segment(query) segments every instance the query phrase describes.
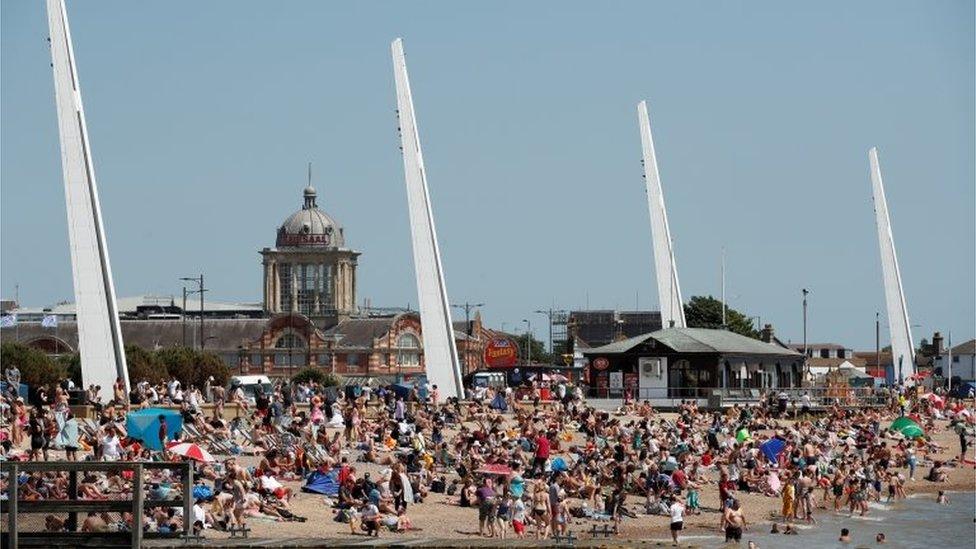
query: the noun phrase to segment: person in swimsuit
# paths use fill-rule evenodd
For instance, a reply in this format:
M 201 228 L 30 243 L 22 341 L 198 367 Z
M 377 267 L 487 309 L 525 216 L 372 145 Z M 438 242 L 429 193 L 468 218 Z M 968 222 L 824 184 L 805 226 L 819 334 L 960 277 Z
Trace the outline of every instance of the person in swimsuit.
M 536 525 L 536 539 L 544 539 L 548 537 L 550 528 L 549 528 L 551 509 L 547 491 L 544 482 L 540 481 L 535 484 L 535 488 L 532 497 L 532 518 Z
M 731 506 L 724 511 L 723 516 L 723 522 L 725 533 L 725 543 L 733 542 L 737 543 L 741 542 L 742 533 L 746 525 L 746 521 L 738 500 L 734 500 Z

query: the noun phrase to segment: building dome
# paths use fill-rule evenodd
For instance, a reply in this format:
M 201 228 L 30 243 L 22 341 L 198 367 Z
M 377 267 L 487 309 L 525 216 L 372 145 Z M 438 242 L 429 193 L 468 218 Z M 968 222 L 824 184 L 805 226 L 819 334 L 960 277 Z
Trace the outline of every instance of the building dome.
M 307 186 L 303 192 L 304 202 L 302 208 L 290 215 L 282 224 L 278 230 L 276 246 L 281 247 L 344 247 L 344 240 L 342 228 L 335 220 L 316 206 L 316 190 L 311 186 Z

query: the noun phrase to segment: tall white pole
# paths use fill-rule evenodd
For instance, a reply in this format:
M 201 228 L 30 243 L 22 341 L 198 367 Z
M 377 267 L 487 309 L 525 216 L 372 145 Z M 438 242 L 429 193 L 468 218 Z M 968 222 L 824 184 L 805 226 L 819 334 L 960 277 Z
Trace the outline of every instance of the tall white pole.
M 47 9 L 64 182 L 70 247 L 83 385 L 99 385 L 103 402 L 111 401 L 113 384 L 120 377 L 128 395 L 129 383 L 116 299 L 84 111 L 67 16 L 63 0 L 47 0 Z
M 650 125 L 646 101 L 641 101 L 638 105 L 638 116 L 642 147 L 642 160 L 645 184 L 652 234 L 655 274 L 663 327 L 686 327 L 686 322 L 681 295 L 672 241 Z
M 421 321 L 426 372 L 431 383 L 437 385 L 444 397 L 464 398 L 464 393 L 449 304 L 416 120 L 402 42 L 398 37 L 391 45 L 394 68 L 402 154 L 404 165 L 411 233 Z
M 876 147 L 869 150 L 869 160 L 881 262 L 893 364 L 897 381 L 912 384 L 911 375 L 914 371 L 914 349 L 906 303 L 892 232 L 889 212 Z

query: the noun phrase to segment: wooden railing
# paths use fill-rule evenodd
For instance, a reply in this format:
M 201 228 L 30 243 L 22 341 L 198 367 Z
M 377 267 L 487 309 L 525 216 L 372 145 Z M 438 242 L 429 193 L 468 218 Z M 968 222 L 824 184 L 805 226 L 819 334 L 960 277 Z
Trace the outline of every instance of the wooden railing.
M 143 538 L 143 517 L 145 508 L 164 507 L 183 507 L 183 537 L 188 538 L 192 530 L 193 483 L 192 468 L 188 462 L 8 462 L 0 463 L 0 472 L 8 475 L 8 499 L 0 502 L 0 514 L 6 514 L 8 522 L 1 545 L 15 549 L 21 546 L 105 546 L 122 542 L 128 537 L 130 547 L 141 547 Z M 77 498 L 78 473 L 120 473 L 126 471 L 132 471 L 132 500 L 90 500 Z M 21 500 L 18 479 L 21 472 L 33 473 L 68 472 L 68 500 Z M 145 497 L 143 472 L 152 469 L 176 470 L 181 476 L 182 491 L 180 499 L 152 500 Z M 77 532 L 79 512 L 85 514 L 92 512 L 131 512 L 133 523 L 129 532 Z M 25 532 L 21 527 L 20 521 L 26 514 L 68 513 L 63 532 Z M 161 534 L 148 534 L 148 537 L 159 537 Z

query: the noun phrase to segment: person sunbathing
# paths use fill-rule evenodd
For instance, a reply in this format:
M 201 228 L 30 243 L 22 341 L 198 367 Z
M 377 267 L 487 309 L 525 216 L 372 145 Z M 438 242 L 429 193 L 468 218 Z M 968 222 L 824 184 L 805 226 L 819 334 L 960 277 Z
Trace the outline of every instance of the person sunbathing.
M 400 532 L 415 531 L 420 529 L 413 525 L 412 521 L 406 513 L 406 509 L 402 507 L 397 512 L 396 532 Z
M 109 499 L 107 495 L 103 494 L 95 485 L 95 479 L 92 477 L 86 477 L 80 485 L 78 491 L 79 499 L 98 500 L 105 500 Z

